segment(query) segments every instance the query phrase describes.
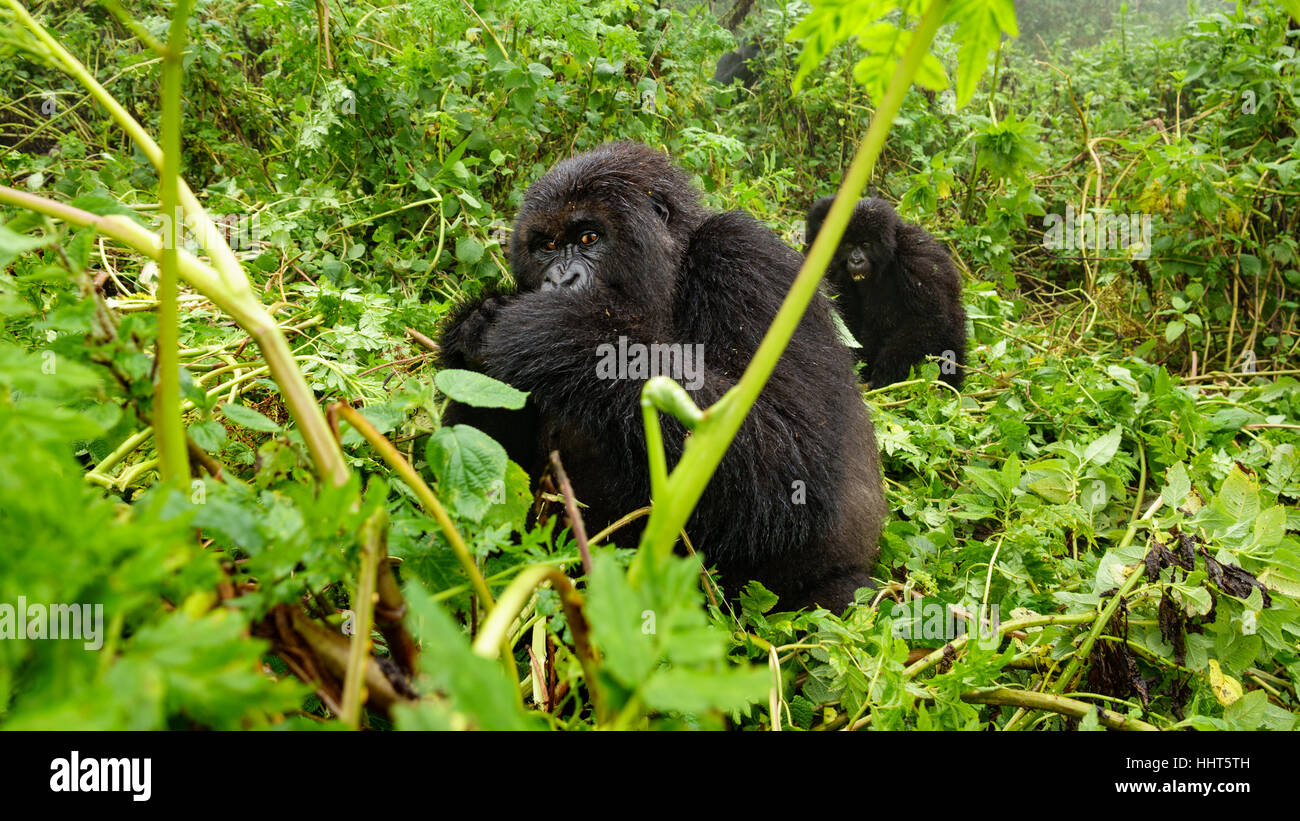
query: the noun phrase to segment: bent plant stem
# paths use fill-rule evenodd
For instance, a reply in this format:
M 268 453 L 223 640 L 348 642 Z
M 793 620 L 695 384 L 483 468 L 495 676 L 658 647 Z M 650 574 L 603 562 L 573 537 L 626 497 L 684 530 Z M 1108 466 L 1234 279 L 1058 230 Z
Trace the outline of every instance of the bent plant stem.
M 1090 712 L 1097 711 L 1099 723 L 1111 729 L 1130 731 L 1159 731 L 1158 727 L 1143 721 L 1105 710 L 1098 706 L 1059 695 L 1005 688 L 996 688 L 990 690 L 970 691 L 960 695 L 963 702 L 975 704 L 1012 705 L 1031 710 L 1044 710 L 1082 719 Z
M 538 587 L 548 581 L 559 595 L 566 620 L 573 635 L 575 653 L 579 659 L 598 720 L 602 724 L 606 719 L 605 708 L 596 673 L 596 657 L 589 638 L 589 627 L 583 609 L 583 599 L 570 578 L 556 567 L 545 565 L 533 565 L 520 572 L 508 586 L 482 626 L 473 646 L 474 652 L 483 658 L 494 659 L 500 653 L 511 653 L 508 638 L 511 625 Z
M 339 415 L 362 435 L 416 495 L 427 512 L 431 514 L 439 525 L 453 552 L 468 576 L 473 589 L 485 608 L 494 608 L 494 599 L 465 542 L 455 527 L 446 510 L 428 486 L 405 458 L 389 440 L 377 431 L 361 413 L 346 403 L 335 403 L 327 409 L 330 416 Z
M 184 249 L 177 249 L 179 273 L 184 280 L 237 322 L 257 343 L 269 370 L 279 387 L 285 404 L 298 426 L 320 477 L 340 485 L 346 481 L 349 473 L 339 445 L 330 433 L 313 393 L 301 373 L 285 338 L 275 320 L 248 287 L 236 288 L 230 286 L 215 269 Z M 81 227 L 93 227 L 102 234 L 118 241 L 156 262 L 161 262 L 162 241 L 158 235 L 128 219 L 117 215 L 101 216 L 52 200 L 0 185 L 0 202 L 24 208 Z
M 342 721 L 353 729 L 358 729 L 360 724 L 361 706 L 364 700 L 362 684 L 371 647 L 371 633 L 379 563 L 387 554 L 386 546 L 388 517 L 385 509 L 381 507 L 365 520 L 360 530 L 360 565 L 357 588 L 352 604 L 355 619 L 341 699 Z
M 163 480 L 179 481 L 187 477 L 189 473 L 184 427 L 180 412 L 178 279 L 179 275 L 178 251 L 182 242 L 182 226 L 176 218 L 179 211 L 183 67 L 182 61 L 186 42 L 187 26 L 192 0 L 178 0 L 174 8 L 166 46 L 163 50 L 161 117 L 162 159 L 159 177 L 159 193 L 164 222 L 158 289 L 156 357 L 158 376 L 153 415 Z
M 745 418 L 769 378 L 810 303 L 848 223 L 855 201 L 866 185 L 911 83 L 944 17 L 950 0 L 933 0 L 924 13 L 876 111 L 824 223 L 800 271 L 755 354 L 739 381 L 715 404 L 701 413 L 691 413 L 674 391 L 664 385 L 666 378 L 648 380 L 642 394 L 653 498 L 655 502 L 630 574 L 638 574 L 646 552 L 657 565 L 670 555 L 677 538 Z M 667 474 L 658 420 L 650 421 L 655 408 L 671 413 L 694 430 L 672 475 Z
M 244 271 L 224 238 L 177 170 L 176 177 L 177 196 L 187 222 L 213 265 L 205 265 L 178 247 L 179 275 L 231 316 L 256 340 L 298 426 L 320 477 L 339 485 L 347 480 L 348 470 L 337 442 L 330 435 L 315 398 L 292 358 L 281 331 L 252 289 Z M 43 47 L 47 56 L 83 86 L 99 102 L 164 178 L 164 151 L 150 135 L 94 77 L 84 65 L 65 49 L 38 23 L 18 0 L 0 0 Z M 0 199 L 83 226 L 93 224 L 103 232 L 124 242 L 162 265 L 159 237 L 128 221 L 102 218 L 62 206 L 65 210 L 83 215 L 79 221 L 45 208 L 33 206 L 33 201 L 59 205 L 38 196 L 24 203 L 12 197 L 13 189 L 0 189 Z M 105 230 L 104 220 L 130 223 L 118 233 Z M 179 152 L 171 152 L 178 164 Z M 157 41 L 145 41 L 153 48 Z M 124 238 L 131 235 L 136 243 Z

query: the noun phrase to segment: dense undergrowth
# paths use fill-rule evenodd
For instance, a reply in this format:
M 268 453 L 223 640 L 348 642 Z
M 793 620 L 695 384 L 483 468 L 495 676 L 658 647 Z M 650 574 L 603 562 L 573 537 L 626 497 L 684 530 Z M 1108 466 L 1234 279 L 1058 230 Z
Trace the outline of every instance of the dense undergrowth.
M 96 234 L 5 206 L 0 238 L 0 602 L 103 603 L 102 649 L 71 641 L 0 640 L 0 725 L 9 728 L 305 727 L 346 714 L 344 683 L 358 587 L 409 608 L 395 627 L 380 610 L 364 725 L 382 727 L 1172 728 L 1292 729 L 1296 720 L 1300 654 L 1300 375 L 1296 22 L 1268 3 L 1171 20 L 1161 4 L 1147 18 L 1116 9 L 1103 21 L 1067 2 L 1024 16 L 962 108 L 949 91 L 910 91 L 872 181 L 904 214 L 946 239 L 966 273 L 972 359 L 962 395 L 933 384 L 934 364 L 909 381 L 870 393 L 892 513 L 882 539 L 881 590 L 844 614 L 786 613 L 758 586 L 731 608 L 685 559 L 641 587 L 623 573 L 635 546 L 607 536 L 587 575 L 554 493 L 535 503 L 526 477 L 494 443 L 437 427 L 447 396 L 512 401 L 434 373 L 423 341 L 456 300 L 508 275 L 504 242 L 523 187 L 557 159 L 615 138 L 660 145 L 695 176 L 713 207 L 749 209 L 798 246 L 803 209 L 837 184 L 872 113 L 872 75 L 854 44 L 837 46 L 792 95 L 800 47 L 785 40 L 809 7 L 758 2 L 734 36 L 707 9 L 671 4 L 418 0 L 405 4 L 199 3 L 185 60 L 184 176 L 213 215 L 229 215 L 234 248 L 321 403 L 353 403 L 445 504 L 495 597 L 529 565 L 556 568 L 580 582 L 585 622 L 553 588 L 525 597 L 517 620 L 493 623 L 430 505 L 352 423 L 336 421 L 352 478 L 338 488 L 317 481 L 299 432 L 248 334 L 197 293 L 180 297 L 182 393 L 193 462 L 208 469 L 185 490 L 159 481 L 152 420 L 157 265 Z M 53 66 L 8 4 L 0 11 L 0 184 L 159 228 L 158 173 L 76 82 Z M 36 16 L 150 132 L 158 133 L 158 60 L 101 5 L 33 2 Z M 1149 217 L 1150 246 L 1096 249 L 1044 246 L 1047 217 L 1092 214 Z M 741 38 L 761 46 L 751 87 L 711 82 L 715 60 Z M 994 621 L 1000 641 L 961 640 L 942 652 L 950 605 Z M 370 575 L 370 524 L 383 518 L 401 596 Z M 166 35 L 168 7 L 129 3 L 154 37 Z M 951 74 L 962 44 L 943 31 L 934 50 Z

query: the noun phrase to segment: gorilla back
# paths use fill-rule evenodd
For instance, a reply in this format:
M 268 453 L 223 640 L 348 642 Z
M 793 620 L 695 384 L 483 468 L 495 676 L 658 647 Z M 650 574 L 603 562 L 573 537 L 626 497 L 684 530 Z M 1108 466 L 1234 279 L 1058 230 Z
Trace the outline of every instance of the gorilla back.
M 510 251 L 518 292 L 491 292 L 455 310 L 442 335 L 443 366 L 476 368 L 531 394 L 525 412 L 489 411 L 452 405 L 444 422 L 475 424 L 504 443 L 512 457 L 536 477 L 551 449 L 559 449 L 591 527 L 600 527 L 649 502 L 648 467 L 639 401 L 645 378 L 663 372 L 682 383 L 702 408 L 719 399 L 743 373 L 802 263 L 799 256 L 748 214 L 705 212 L 688 177 L 659 152 L 634 143 L 617 143 L 560 162 L 528 190 L 514 228 Z M 724 588 L 733 596 L 752 578 L 777 593 L 786 609 L 814 603 L 841 610 L 869 580 L 885 510 L 874 431 L 853 375 L 851 354 L 837 339 L 828 301 L 818 293 L 686 526 L 694 544 L 722 573 Z M 663 419 L 670 466 L 679 458 L 686 433 L 673 419 Z M 609 369 L 609 356 L 633 352 L 625 367 Z M 655 370 L 664 360 L 676 363 L 678 373 Z M 622 531 L 615 538 L 630 546 L 636 532 Z M 636 355 L 655 350 L 676 356 L 645 358 Z

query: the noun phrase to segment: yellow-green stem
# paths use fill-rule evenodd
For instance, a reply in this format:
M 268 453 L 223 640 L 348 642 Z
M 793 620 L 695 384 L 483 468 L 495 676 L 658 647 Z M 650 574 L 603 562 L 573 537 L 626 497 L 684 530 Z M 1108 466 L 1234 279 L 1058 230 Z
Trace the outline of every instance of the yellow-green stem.
M 179 251 L 183 235 L 179 194 L 181 167 L 181 142 L 183 67 L 182 61 L 187 39 L 187 26 L 192 0 L 178 0 L 174 8 L 166 47 L 162 54 L 162 89 L 161 112 L 162 162 L 159 180 L 160 198 L 164 221 L 157 300 L 157 357 L 158 379 L 154 401 L 154 424 L 163 480 L 177 481 L 188 477 L 189 471 L 184 428 L 180 411 L 179 358 L 179 314 L 177 302 L 179 290 Z
M 377 431 L 359 411 L 344 403 L 336 403 L 330 407 L 330 414 L 337 413 L 362 435 L 417 496 L 423 507 L 434 517 L 457 558 L 468 576 L 476 594 L 485 608 L 493 608 L 494 599 L 466 544 L 452 522 L 448 513 L 428 486 L 405 458 L 389 440 Z
M 361 550 L 358 583 L 352 603 L 354 633 L 350 644 L 344 685 L 341 697 L 342 721 L 354 729 L 359 728 L 362 702 L 362 685 L 370 654 L 374 604 L 376 598 L 378 563 L 388 553 L 385 545 L 388 519 L 386 510 L 381 507 L 365 520 L 360 530 L 359 539 Z
M 507 641 L 511 625 L 539 586 L 549 581 L 559 595 L 562 607 L 573 637 L 575 653 L 579 659 L 598 721 L 604 721 L 604 705 L 598 687 L 595 654 L 589 640 L 589 629 L 583 609 L 583 598 L 574 586 L 571 579 L 556 567 L 545 565 L 532 565 L 520 572 L 508 586 L 482 626 L 473 646 L 474 652 L 485 658 L 496 658 L 500 652 L 509 653 L 511 649 Z
M 297 423 L 319 475 L 339 485 L 345 483 L 349 473 L 338 444 L 331 434 L 313 394 L 302 375 L 281 329 L 250 289 L 231 289 L 213 268 L 183 249 L 178 249 L 179 275 L 234 320 L 257 342 L 272 376 L 280 387 L 283 400 Z M 117 240 L 147 257 L 160 263 L 162 239 L 133 221 L 117 215 L 101 216 L 13 188 L 0 186 L 0 202 L 22 207 L 79 226 L 91 226 L 104 235 Z

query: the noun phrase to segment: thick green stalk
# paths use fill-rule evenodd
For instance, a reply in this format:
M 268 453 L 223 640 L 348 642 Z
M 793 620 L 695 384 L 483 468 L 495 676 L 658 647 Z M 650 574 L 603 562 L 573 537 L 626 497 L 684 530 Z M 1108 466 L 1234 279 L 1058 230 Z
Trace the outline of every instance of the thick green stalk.
M 158 380 L 154 400 L 154 423 L 163 480 L 179 481 L 189 476 L 189 469 L 184 427 L 180 412 L 179 347 L 179 262 L 178 253 L 183 237 L 179 192 L 181 168 L 181 145 L 183 65 L 191 0 L 178 0 L 174 9 L 167 43 L 162 55 L 161 133 L 163 154 L 159 182 L 161 208 L 165 217 L 157 298 L 157 354 Z
M 693 434 L 687 441 L 680 461 L 665 481 L 661 479 L 668 492 L 654 494 L 654 506 L 641 542 L 642 549 L 632 570 L 636 573 L 647 551 L 656 562 L 670 555 L 677 537 L 743 421 L 770 376 L 804 314 L 846 228 L 858 196 L 865 187 L 913 79 L 943 19 L 950 0 L 934 0 L 924 14 L 876 112 L 810 252 L 774 320 L 741 379 L 720 400 L 697 417 Z M 647 381 L 641 400 L 662 411 L 673 413 L 676 404 L 657 380 Z M 663 464 L 662 454 L 649 456 L 653 469 Z

